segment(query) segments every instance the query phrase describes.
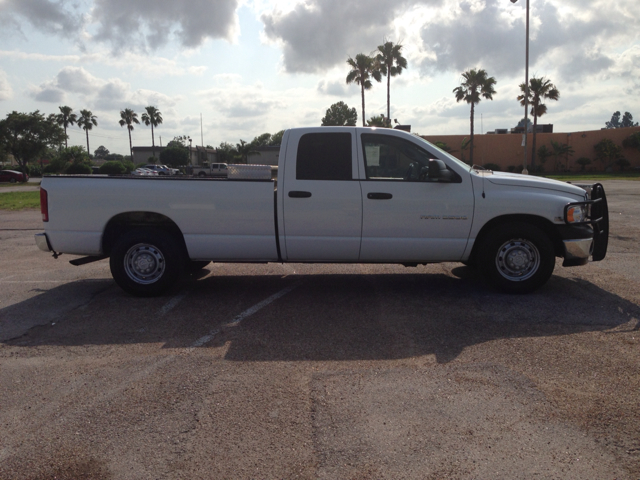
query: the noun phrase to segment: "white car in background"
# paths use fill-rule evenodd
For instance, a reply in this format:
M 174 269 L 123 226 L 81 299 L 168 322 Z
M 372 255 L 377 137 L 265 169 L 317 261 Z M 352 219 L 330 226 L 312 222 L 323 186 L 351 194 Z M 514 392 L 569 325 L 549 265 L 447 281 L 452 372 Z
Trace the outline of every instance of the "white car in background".
M 151 170 L 155 172 L 159 175 L 172 175 L 176 174 L 180 171 L 179 170 L 170 168 L 168 166 L 164 165 L 152 164 L 147 164 L 149 165 L 145 165 L 141 168 L 143 168 Z

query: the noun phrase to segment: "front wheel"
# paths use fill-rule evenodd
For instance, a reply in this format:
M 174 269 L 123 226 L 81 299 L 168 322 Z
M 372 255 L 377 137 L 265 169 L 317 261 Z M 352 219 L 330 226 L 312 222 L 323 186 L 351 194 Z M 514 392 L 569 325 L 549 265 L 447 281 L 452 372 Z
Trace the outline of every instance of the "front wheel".
M 115 281 L 125 291 L 135 296 L 147 297 L 158 296 L 164 293 L 174 285 L 180 277 L 182 261 L 181 249 L 174 236 L 162 230 L 153 228 L 145 228 L 129 231 L 119 238 L 112 250 L 110 258 L 110 268 Z
M 528 293 L 537 289 L 547 282 L 553 272 L 555 265 L 555 255 L 552 242 L 544 232 L 535 226 L 524 223 L 514 223 L 514 224 L 499 226 L 491 232 L 481 246 L 478 259 L 482 271 L 495 286 L 506 293 Z

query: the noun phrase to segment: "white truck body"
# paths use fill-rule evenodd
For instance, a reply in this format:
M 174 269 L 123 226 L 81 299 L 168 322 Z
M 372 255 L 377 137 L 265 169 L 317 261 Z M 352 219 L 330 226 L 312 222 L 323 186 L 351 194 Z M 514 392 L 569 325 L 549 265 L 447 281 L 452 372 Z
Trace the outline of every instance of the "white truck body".
M 42 250 L 98 257 L 111 256 L 120 236 L 132 229 L 159 228 L 170 232 L 183 247 L 186 261 L 251 262 L 330 262 L 418 264 L 449 261 L 480 262 L 478 239 L 483 245 L 509 225 L 529 224 L 547 236 L 556 256 L 563 256 L 567 265 L 585 264 L 592 252 L 595 239 L 606 247 L 608 226 L 589 215 L 592 202 L 589 189 L 542 178 L 473 169 L 420 138 L 398 130 L 348 127 L 293 128 L 284 134 L 279 157 L 278 181 L 160 177 L 45 177 L 42 182 L 46 206 L 45 233 L 36 237 Z M 510 252 L 511 277 L 525 263 L 533 268 L 529 247 L 524 244 Z M 566 208 L 577 203 L 576 215 L 583 211 L 587 218 L 568 222 Z M 535 251 L 547 248 L 530 241 Z M 516 275 L 514 285 L 527 283 Z

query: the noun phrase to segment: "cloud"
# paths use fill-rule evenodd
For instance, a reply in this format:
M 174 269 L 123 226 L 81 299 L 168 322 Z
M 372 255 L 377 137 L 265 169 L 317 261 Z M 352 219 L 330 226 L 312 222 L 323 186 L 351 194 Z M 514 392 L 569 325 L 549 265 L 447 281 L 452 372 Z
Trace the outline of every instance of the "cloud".
M 70 2 L 45 0 L 3 0 L 0 4 L 0 25 L 6 27 L 13 28 L 20 31 L 20 23 L 25 21 L 41 31 L 66 36 L 73 36 L 80 31 L 83 23 L 83 15 L 73 10 L 78 7 L 72 4 L 71 8 L 67 8 Z
M 95 5 L 90 20 L 98 26 L 94 40 L 109 43 L 115 51 L 143 51 L 154 50 L 166 44 L 174 37 L 182 47 L 191 48 L 198 47 L 208 39 L 220 39 L 233 40 L 238 31 L 238 19 L 236 13 L 239 4 L 239 0 L 196 0 L 186 3 L 180 0 L 95 0 Z
M 0 70 L 0 101 L 9 100 L 13 98 L 13 91 L 4 71 Z
M 329 95 L 341 97 L 347 96 L 349 93 L 347 86 L 344 81 L 331 81 L 323 80 L 318 83 L 317 91 L 325 95 Z
M 250 118 L 263 117 L 276 110 L 286 108 L 287 104 L 275 94 L 266 91 L 260 83 L 250 86 L 231 83 L 222 87 L 216 87 L 198 93 L 199 96 L 212 105 L 215 111 L 222 117 L 231 121 L 236 121 L 246 118 Z
M 523 70 L 525 43 L 524 9 L 519 4 L 515 6 L 496 0 L 477 1 L 468 0 L 454 4 L 449 4 L 434 16 L 432 21 L 422 27 L 421 36 L 425 49 L 432 51 L 420 64 L 424 75 L 440 72 L 461 71 L 478 66 L 487 70 L 490 75 L 517 75 Z M 612 7 L 597 0 L 588 0 L 582 2 L 557 5 L 548 1 L 539 3 L 531 11 L 530 58 L 530 71 L 537 69 L 558 70 L 560 77 L 566 81 L 579 80 L 586 75 L 594 75 L 611 67 L 615 61 L 605 49 L 614 38 L 633 35 L 633 18 L 622 15 L 614 15 L 609 11 Z M 620 0 L 623 7 L 631 0 Z
M 394 1 L 384 0 L 354 1 L 333 0 L 309 0 L 293 7 L 287 11 L 276 10 L 260 15 L 265 27 L 264 33 L 267 39 L 282 46 L 284 57 L 284 67 L 287 72 L 301 72 L 310 73 L 324 71 L 335 65 L 346 61 L 348 56 L 354 56 L 359 53 L 370 53 L 392 30 L 392 23 L 397 14 L 410 4 L 422 4 L 439 5 L 443 0 L 426 0 L 420 1 L 398 0 Z
M 66 99 L 67 95 L 78 96 L 92 108 L 99 110 L 120 110 L 124 108 L 132 108 L 136 110 L 143 110 L 145 106 L 152 105 L 158 106 L 160 109 L 174 107 L 178 101 L 182 100 L 182 96 L 172 97 L 155 91 L 144 89 L 132 90 L 131 85 L 118 78 L 113 78 L 106 80 L 96 77 L 83 68 L 70 66 L 64 68 L 52 79 L 43 83 L 37 87 L 31 87 L 28 95 L 37 100 L 53 103 L 59 103 Z

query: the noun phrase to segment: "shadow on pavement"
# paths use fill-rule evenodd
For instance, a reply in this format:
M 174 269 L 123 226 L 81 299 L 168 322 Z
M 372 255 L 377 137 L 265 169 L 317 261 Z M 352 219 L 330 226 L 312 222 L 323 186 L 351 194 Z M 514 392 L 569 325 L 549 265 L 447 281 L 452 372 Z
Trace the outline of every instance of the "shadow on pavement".
M 192 347 L 202 336 L 211 335 L 211 339 L 200 348 L 227 348 L 223 358 L 233 361 L 321 361 L 398 359 L 433 354 L 439 363 L 451 362 L 467 347 L 502 338 L 558 336 L 589 331 L 607 331 L 640 317 L 640 307 L 586 281 L 554 276 L 545 287 L 530 295 L 504 295 L 489 289 L 475 272 L 466 267 L 453 269 L 454 277 L 441 273 L 395 274 L 278 275 L 214 276 L 186 282 L 169 297 L 150 299 L 130 297 L 106 281 L 89 303 L 78 306 L 57 317 L 56 325 L 36 326 L 20 337 L 4 343 L 17 346 L 56 345 L 66 346 L 156 343 L 167 349 Z M 87 289 L 82 281 L 63 285 L 17 305 L 0 310 L 0 320 L 23 315 L 50 315 L 44 309 L 56 299 Z M 233 326 L 228 325 L 238 315 L 295 282 L 300 283 L 295 289 Z

